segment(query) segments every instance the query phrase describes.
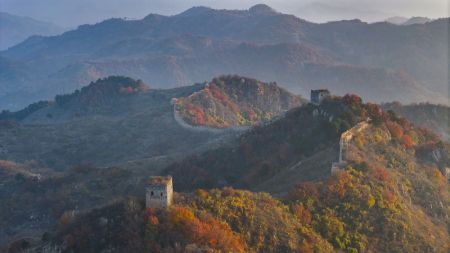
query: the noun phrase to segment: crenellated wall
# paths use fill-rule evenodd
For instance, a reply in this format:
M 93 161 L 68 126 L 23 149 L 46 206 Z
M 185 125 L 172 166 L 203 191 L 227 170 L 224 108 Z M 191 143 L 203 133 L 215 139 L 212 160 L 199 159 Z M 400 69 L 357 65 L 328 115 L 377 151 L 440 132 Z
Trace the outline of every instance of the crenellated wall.
M 331 172 L 334 173 L 341 168 L 346 164 L 347 154 L 349 147 L 350 143 L 355 136 L 359 133 L 366 129 L 369 125 L 368 121 L 364 121 L 359 123 L 352 128 L 342 133 L 340 138 L 339 153 L 339 161 L 332 164 Z

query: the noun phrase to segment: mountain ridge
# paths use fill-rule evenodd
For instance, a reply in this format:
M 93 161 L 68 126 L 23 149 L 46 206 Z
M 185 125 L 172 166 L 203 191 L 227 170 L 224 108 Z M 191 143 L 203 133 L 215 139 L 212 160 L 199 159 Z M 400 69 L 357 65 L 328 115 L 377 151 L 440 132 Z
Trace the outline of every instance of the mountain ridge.
M 409 25 L 424 24 L 433 21 L 432 19 L 425 17 L 412 17 L 408 18 L 404 17 L 400 17 L 396 16 L 398 17 L 392 17 L 385 20 L 385 22 L 391 23 L 397 25 Z
M 35 35 L 47 35 L 45 36 L 55 35 L 63 32 L 65 29 L 49 22 L 40 21 L 29 17 L 18 16 L 5 12 L 0 12 L 0 34 L 2 35 L 0 38 L 0 50 L 4 50 L 17 44 L 23 41 L 29 37 Z
M 253 15 L 247 10 L 218 10 L 208 9 L 197 14 L 168 16 L 150 15 L 141 20 L 130 20 L 112 19 L 93 25 L 84 25 L 75 30 L 67 32 L 60 36 L 46 38 L 36 37 L 0 53 L 1 57 L 20 62 L 27 75 L 20 79 L 14 74 L 14 65 L 2 71 L 6 77 L 1 83 L 10 83 L 14 86 L 1 94 L 5 105 L 17 109 L 34 100 L 53 98 L 56 89 L 66 93 L 78 88 L 84 83 L 112 75 L 124 75 L 143 80 L 155 87 L 175 87 L 203 81 L 222 74 L 228 73 L 255 77 L 259 79 L 276 81 L 283 87 L 306 96 L 311 86 L 316 88 L 322 86 L 336 87 L 335 93 L 343 95 L 360 86 L 358 78 L 371 80 L 370 86 L 380 86 L 386 84 L 386 75 L 373 78 L 367 73 L 381 68 L 386 72 L 396 73 L 398 80 L 402 75 L 411 77 L 409 81 L 395 82 L 397 92 L 378 94 L 372 98 L 370 94 L 361 94 L 378 102 L 383 95 L 391 95 L 390 101 L 415 102 L 437 100 L 442 103 L 446 103 L 445 89 L 447 60 L 442 52 L 448 50 L 446 31 L 450 19 L 443 19 L 416 26 L 395 26 L 385 23 L 368 24 L 360 21 L 343 21 L 320 24 L 311 23 L 293 16 L 275 12 L 268 15 Z M 263 61 L 259 60 L 255 49 L 244 50 L 238 46 L 247 43 L 253 44 L 257 47 L 268 47 L 276 45 L 280 47 L 296 44 L 309 50 L 300 50 L 288 60 L 283 60 L 283 53 L 261 51 L 267 56 Z M 320 59 L 327 59 L 323 64 L 315 67 L 319 71 L 333 70 L 332 75 L 321 77 L 308 67 L 302 56 L 313 50 Z M 22 102 L 12 105 L 11 94 L 27 94 Z M 250 64 L 242 64 L 238 50 L 248 54 Z M 201 45 L 208 45 L 205 53 L 197 48 Z M 417 38 L 417 43 L 412 44 L 408 38 Z M 308 76 L 308 80 L 304 80 L 297 73 Z M 277 70 L 267 70 L 269 64 Z M 29 92 L 31 84 L 36 91 Z M 411 92 L 405 96 L 399 95 L 403 92 Z M 203 22 L 206 17 L 209 21 L 207 25 Z M 342 67 L 332 68 L 337 63 Z M 166 43 L 173 48 L 165 47 Z M 384 58 L 380 55 L 391 55 Z M 358 68 L 365 70 L 359 73 Z

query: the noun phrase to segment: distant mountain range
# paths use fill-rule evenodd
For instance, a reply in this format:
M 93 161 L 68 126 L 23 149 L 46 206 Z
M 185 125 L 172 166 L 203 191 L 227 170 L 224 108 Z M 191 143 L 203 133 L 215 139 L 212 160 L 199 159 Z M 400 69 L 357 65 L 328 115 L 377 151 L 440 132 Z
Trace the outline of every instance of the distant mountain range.
M 400 17 L 396 16 L 398 17 L 393 17 L 386 19 L 386 22 L 398 25 L 407 25 L 420 24 L 424 24 L 432 21 L 432 19 L 425 17 L 412 17 L 410 18 Z
M 29 37 L 34 35 L 38 35 L 45 36 L 54 35 L 62 33 L 65 29 L 54 24 L 47 22 L 40 21 L 27 17 L 18 16 L 4 12 L 0 12 L 0 50 L 4 50 L 17 44 L 23 41 Z
M 47 37 L 35 36 L 18 45 L 0 53 L 0 108 L 18 109 L 33 101 L 50 98 L 57 94 L 68 93 L 94 80 L 111 75 L 123 75 L 142 80 L 155 88 L 178 87 L 210 79 L 215 76 L 226 74 L 236 74 L 255 77 L 260 80 L 275 81 L 292 92 L 308 95 L 310 88 L 328 88 L 336 94 L 357 93 L 372 101 L 395 101 L 407 102 L 426 101 L 447 103 L 448 69 L 448 31 L 449 19 L 442 19 L 415 26 L 396 26 L 385 22 L 370 24 L 355 20 L 331 22 L 323 24 L 315 24 L 290 15 L 282 14 L 264 5 L 258 5 L 246 10 L 216 10 L 204 7 L 195 7 L 177 15 L 167 16 L 151 14 L 141 20 L 110 19 L 94 25 L 83 25 L 59 36 Z

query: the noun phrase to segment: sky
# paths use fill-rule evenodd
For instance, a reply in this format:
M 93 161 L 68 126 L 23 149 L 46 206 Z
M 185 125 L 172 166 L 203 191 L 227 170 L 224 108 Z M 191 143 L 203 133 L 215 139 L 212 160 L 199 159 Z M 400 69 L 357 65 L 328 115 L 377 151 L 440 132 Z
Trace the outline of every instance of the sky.
M 166 15 L 171 15 L 179 13 L 193 6 L 206 6 L 221 9 L 246 9 L 258 3 L 264 3 L 281 12 L 295 15 L 304 19 L 315 22 L 323 22 L 337 20 L 358 18 L 364 21 L 371 22 L 380 21 L 393 16 L 402 16 L 406 17 L 417 16 L 426 16 L 431 18 L 448 17 L 450 12 L 450 0 L 266 0 L 165 0 L 0 0 L 0 11 L 18 15 L 31 17 L 39 20 L 51 22 L 64 27 L 75 27 L 82 24 L 95 23 L 113 17 L 141 18 L 151 13 L 156 13 Z

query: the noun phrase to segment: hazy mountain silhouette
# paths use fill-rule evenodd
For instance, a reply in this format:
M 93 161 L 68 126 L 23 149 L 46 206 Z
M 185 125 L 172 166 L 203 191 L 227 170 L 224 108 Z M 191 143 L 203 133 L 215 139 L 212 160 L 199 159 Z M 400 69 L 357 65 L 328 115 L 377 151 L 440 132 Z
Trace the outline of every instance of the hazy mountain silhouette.
M 405 25 L 424 24 L 432 21 L 432 19 L 425 17 L 413 17 L 409 18 L 401 17 L 395 16 L 397 17 L 392 17 L 385 20 L 386 22 L 398 25 Z
M 400 25 L 404 23 L 409 19 L 405 17 L 395 16 L 396 17 L 392 17 L 388 18 L 385 20 L 386 22 L 398 25 Z
M 432 21 L 432 20 L 426 17 L 413 17 L 409 19 L 402 24 L 403 25 L 407 25 L 420 24 L 424 24 L 429 22 Z
M 18 16 L 4 12 L 0 12 L 0 50 L 3 50 L 13 46 L 23 41 L 29 37 L 33 35 L 42 35 L 46 36 L 51 35 L 55 35 L 63 32 L 65 29 L 54 24 L 47 22 L 40 21 L 27 17 Z
M 387 23 L 368 24 L 357 20 L 331 22 L 323 24 L 315 24 L 290 15 L 279 13 L 266 5 L 258 5 L 246 10 L 219 10 L 203 7 L 195 7 L 173 16 L 151 14 L 141 20 L 110 19 L 94 25 L 84 25 L 58 36 L 48 37 L 35 36 L 16 46 L 0 53 L 6 67 L 0 70 L 1 84 L 7 87 L 0 92 L 0 108 L 17 109 L 35 100 L 52 98 L 56 94 L 70 92 L 90 81 L 110 75 L 123 75 L 141 79 L 155 87 L 176 87 L 203 81 L 222 74 L 236 74 L 275 81 L 285 88 L 306 95 L 310 88 L 327 87 L 337 94 L 355 92 L 375 101 L 399 101 L 403 102 L 422 101 L 447 102 L 448 70 L 448 31 L 449 19 L 442 19 L 415 26 L 397 26 Z M 17 72 L 25 72 L 19 76 Z

